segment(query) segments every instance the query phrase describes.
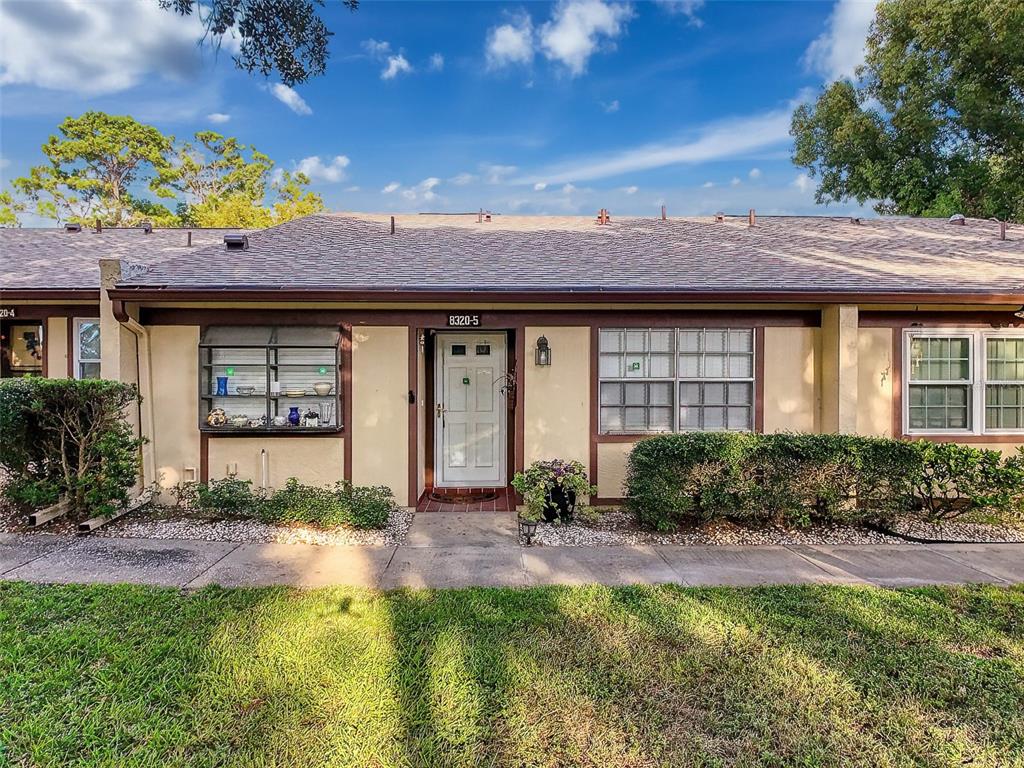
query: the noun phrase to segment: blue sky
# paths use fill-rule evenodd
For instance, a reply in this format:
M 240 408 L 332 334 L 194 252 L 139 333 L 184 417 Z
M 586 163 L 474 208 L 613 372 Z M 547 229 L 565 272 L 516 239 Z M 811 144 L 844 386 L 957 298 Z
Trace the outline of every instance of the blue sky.
M 5 182 L 41 160 L 39 147 L 64 116 L 92 109 L 132 115 L 182 139 L 201 129 L 214 129 L 256 146 L 285 168 L 307 170 L 330 209 L 397 212 L 489 209 L 505 213 L 590 214 L 604 206 L 616 214 L 654 214 L 663 203 L 673 215 L 741 212 L 753 206 L 763 213 L 843 213 L 861 210 L 853 203 L 826 208 L 814 205 L 813 186 L 789 160 L 788 118 L 795 104 L 810 97 L 830 78 L 850 73 L 859 61 L 873 6 L 871 2 L 612 2 L 608 0 L 563 0 L 557 3 L 452 2 L 448 3 L 365 2 L 356 14 L 329 0 L 323 17 L 334 32 L 328 74 L 290 90 L 275 81 L 235 71 L 226 40 L 219 55 L 196 47 L 197 22 L 158 10 L 156 0 L 5 0 L 0 8 L 0 172 Z

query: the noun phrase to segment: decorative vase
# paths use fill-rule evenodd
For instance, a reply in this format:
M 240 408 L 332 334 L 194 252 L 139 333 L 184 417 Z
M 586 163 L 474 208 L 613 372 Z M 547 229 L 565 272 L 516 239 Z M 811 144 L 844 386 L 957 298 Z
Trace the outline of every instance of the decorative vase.
M 288 421 L 292 426 L 298 426 L 301 419 L 300 410 L 298 406 L 293 406 L 289 408 Z
M 216 379 L 217 383 L 216 390 L 216 396 L 228 396 L 228 376 L 218 376 Z

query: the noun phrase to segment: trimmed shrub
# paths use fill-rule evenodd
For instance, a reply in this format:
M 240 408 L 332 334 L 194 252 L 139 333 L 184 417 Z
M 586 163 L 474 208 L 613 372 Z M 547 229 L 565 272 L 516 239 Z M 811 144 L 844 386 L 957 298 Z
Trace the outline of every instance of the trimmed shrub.
M 94 379 L 77 380 L 26 377 L 0 382 L 0 466 L 7 478 L 2 491 L 6 499 L 21 508 L 34 508 L 54 503 L 62 496 L 70 499 L 75 515 L 108 514 L 128 501 L 128 491 L 136 484 L 141 468 L 140 449 L 143 441 L 135 436 L 125 417 L 126 408 L 140 401 L 137 387 L 124 383 Z
M 229 478 L 206 483 L 191 483 L 179 485 L 176 490 L 177 500 L 189 509 L 225 517 L 254 518 L 273 524 L 300 524 L 321 527 L 343 526 L 362 529 L 383 527 L 396 507 L 392 491 L 385 487 L 359 487 L 340 481 L 330 488 L 303 485 L 295 478 L 290 478 L 284 487 L 268 495 L 262 490 L 254 490 L 251 481 Z
M 813 522 L 886 523 L 910 513 L 930 522 L 950 520 L 969 513 L 1002 520 L 1024 517 L 1024 452 L 1005 460 L 996 452 L 951 444 L 839 435 L 724 433 L 688 433 L 651 437 L 638 443 L 630 455 L 625 486 L 628 507 L 641 525 L 661 531 L 675 530 L 685 520 L 729 519 L 750 522 L 778 521 L 805 527 Z

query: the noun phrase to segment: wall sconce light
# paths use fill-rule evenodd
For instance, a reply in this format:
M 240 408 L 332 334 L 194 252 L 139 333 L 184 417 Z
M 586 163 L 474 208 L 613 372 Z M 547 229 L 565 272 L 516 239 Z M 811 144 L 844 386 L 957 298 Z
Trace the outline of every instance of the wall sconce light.
M 1013 313 L 1015 318 L 1024 319 L 1024 305 L 1022 305 L 1020 309 L 1017 311 Z
M 550 366 L 552 353 L 545 335 L 537 338 L 535 356 L 535 362 L 537 366 Z

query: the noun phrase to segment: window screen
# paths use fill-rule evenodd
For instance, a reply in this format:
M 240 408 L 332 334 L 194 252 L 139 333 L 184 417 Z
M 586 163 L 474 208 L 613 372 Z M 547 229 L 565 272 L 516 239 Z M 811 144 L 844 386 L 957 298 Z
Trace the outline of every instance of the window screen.
M 985 347 L 986 359 L 985 411 L 985 428 L 995 430 L 1009 430 L 1024 429 L 1024 337 L 1018 338 L 987 338 Z
M 909 354 L 909 388 L 908 423 L 911 430 L 970 430 L 972 374 L 970 337 L 938 337 L 918 336 L 911 339 Z

